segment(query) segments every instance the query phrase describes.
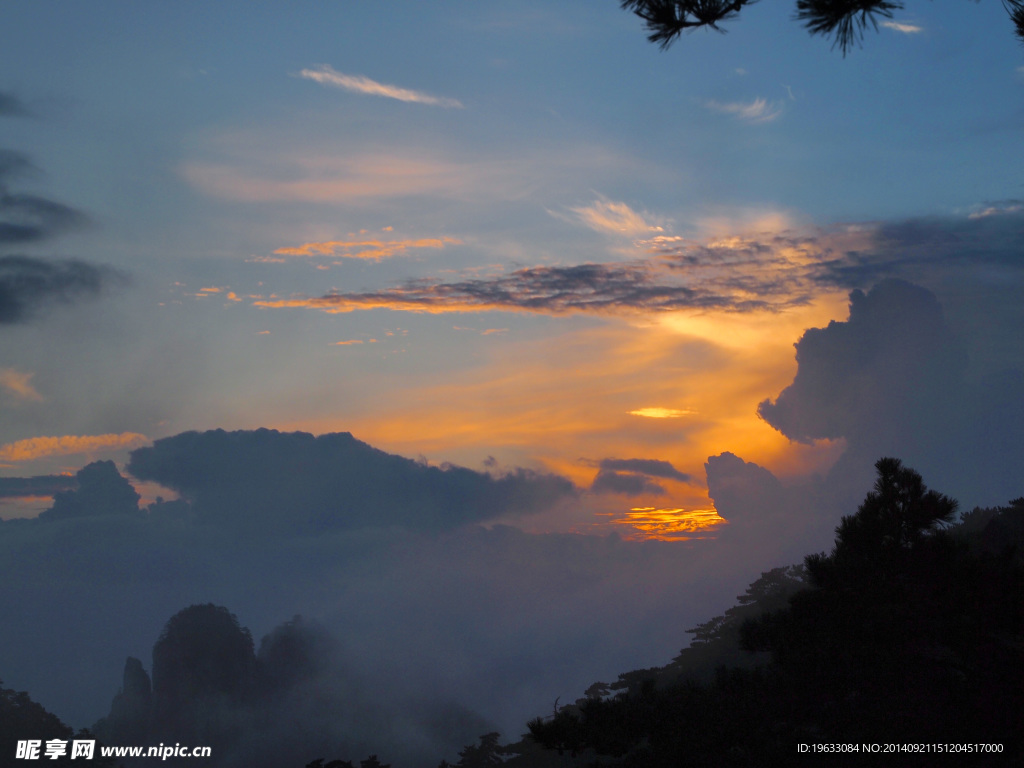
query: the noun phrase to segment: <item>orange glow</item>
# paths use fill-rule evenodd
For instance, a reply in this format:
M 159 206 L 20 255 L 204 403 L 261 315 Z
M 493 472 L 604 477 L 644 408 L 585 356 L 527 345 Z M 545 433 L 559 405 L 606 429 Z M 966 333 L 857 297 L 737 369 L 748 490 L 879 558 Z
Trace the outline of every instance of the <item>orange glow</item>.
M 632 529 L 636 536 L 690 538 L 712 535 L 721 524 L 702 484 L 707 457 L 729 451 L 769 469 L 782 479 L 825 472 L 842 452 L 842 443 L 793 444 L 757 416 L 757 403 L 775 396 L 792 381 L 796 368 L 793 346 L 805 329 L 847 316 L 847 296 L 839 292 L 781 312 L 674 312 L 614 319 L 568 332 L 552 318 L 538 332 L 489 337 L 479 351 L 484 362 L 471 367 L 440 370 L 409 384 L 396 377 L 384 391 L 377 381 L 363 385 L 375 407 L 345 405 L 326 418 L 310 409 L 305 419 L 290 417 L 275 426 L 314 432 L 347 431 L 374 446 L 390 452 L 477 467 L 490 455 L 503 467 L 527 466 L 561 474 L 585 490 L 595 480 L 597 462 L 608 457 L 664 460 L 695 479 L 693 484 L 651 477 L 666 493 L 636 499 L 637 508 L 624 515 L 614 511 L 622 496 L 587 494 L 580 501 L 590 514 L 610 512 L 617 530 Z
M 147 436 L 135 433 L 123 433 L 89 436 L 60 436 L 31 438 L 0 446 L 0 461 L 8 461 L 19 462 L 54 456 L 92 453 L 130 449 L 149 443 Z
M 728 524 L 724 518 L 720 517 L 715 509 L 693 509 L 645 507 L 634 507 L 620 517 L 614 517 L 609 521 L 613 524 L 630 527 L 634 530 L 625 538 L 670 541 L 683 541 L 695 538 L 709 538 L 708 534 L 712 534 L 722 525 Z
M 285 247 L 277 249 L 272 253 L 279 255 L 308 257 L 321 256 L 333 256 L 344 258 L 371 260 L 375 261 L 401 254 L 410 249 L 421 248 L 441 249 L 450 244 L 462 244 L 459 239 L 448 237 L 411 240 L 393 240 L 389 241 L 375 240 L 310 242 L 297 247 Z
M 647 407 L 627 412 L 631 415 L 649 418 L 657 418 L 661 419 L 670 418 L 680 418 L 695 412 L 690 409 L 675 409 L 660 407 Z
M 521 312 L 533 312 L 533 310 L 503 306 L 482 301 L 478 302 L 455 302 L 437 303 L 421 300 L 415 297 L 404 298 L 399 289 L 394 289 L 386 296 L 344 296 L 339 294 L 320 297 L 270 300 L 258 300 L 253 302 L 254 306 L 265 308 L 298 308 L 315 309 L 331 314 L 342 314 L 360 310 L 383 309 L 420 313 L 435 314 L 490 311 Z

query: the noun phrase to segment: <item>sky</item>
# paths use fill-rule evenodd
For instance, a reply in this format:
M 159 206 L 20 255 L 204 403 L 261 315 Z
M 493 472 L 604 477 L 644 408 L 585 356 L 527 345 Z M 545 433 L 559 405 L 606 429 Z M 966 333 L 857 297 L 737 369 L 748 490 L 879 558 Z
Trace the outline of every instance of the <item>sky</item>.
M 73 474 L 91 461 L 112 460 L 126 474 L 157 441 L 195 430 L 351 433 L 359 442 L 440 470 L 453 464 L 526 489 L 519 507 L 480 495 L 479 530 L 444 524 L 445 534 L 417 532 L 416 561 L 445 560 L 465 545 L 510 601 L 519 571 L 485 563 L 498 530 L 543 574 L 546 536 L 580 535 L 581 548 L 621 545 L 598 578 L 623 611 L 637 589 L 651 595 L 628 609 L 639 627 L 659 612 L 674 583 L 695 625 L 761 572 L 828 546 L 832 529 L 869 488 L 876 458 L 895 454 L 967 508 L 1021 496 L 1024 236 L 1024 54 L 1000 3 L 911 3 L 845 56 L 798 26 L 784 2 L 752 5 L 722 33 L 695 31 L 665 51 L 647 42 L 641 21 L 607 1 L 389 3 L 7 3 L 0 17 L 0 480 Z M 133 481 L 144 503 L 203 492 L 155 461 Z M 32 518 L 53 504 L 44 485 L 4 484 L 0 518 Z M 385 573 L 405 585 L 409 566 L 390 551 L 344 605 L 369 612 Z M 648 665 L 685 639 L 679 627 L 660 623 L 663 637 L 640 654 Z M 499 646 L 486 639 L 460 674 L 468 680 L 492 663 Z M 274 617 L 252 605 L 256 633 L 289 617 L 293 598 L 280 597 Z M 629 662 L 625 637 L 607 641 L 604 675 Z M 160 629 L 156 609 L 130 651 L 141 655 Z M 506 724 L 529 710 L 533 689 L 513 708 L 483 715 Z M 165 621 L 178 599 L 208 599 L 190 587 L 159 604 Z M 555 632 L 545 660 L 579 641 Z M 60 697 L 59 685 L 26 672 L 21 679 Z M 84 719 L 93 710 L 68 696 L 64 710 Z M 598 597 L 579 627 L 598 627 Z M 545 609 L 534 617 L 539 637 L 553 615 Z M 486 709 L 485 691 L 475 692 L 470 705 Z M 439 600 L 447 586 L 418 586 Z M 587 681 L 582 663 L 566 680 Z M 325 601 L 305 609 L 328 617 Z M 244 602 L 242 586 L 223 593 Z

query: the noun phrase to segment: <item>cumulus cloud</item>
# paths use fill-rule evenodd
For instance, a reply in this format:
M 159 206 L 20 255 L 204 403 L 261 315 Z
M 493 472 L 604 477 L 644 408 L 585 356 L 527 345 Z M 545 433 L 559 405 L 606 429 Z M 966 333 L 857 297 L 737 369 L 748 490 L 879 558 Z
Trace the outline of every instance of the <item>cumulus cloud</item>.
M 97 453 L 107 451 L 123 450 L 136 447 L 150 441 L 144 435 L 127 432 L 118 434 L 75 436 L 48 436 L 31 438 L 10 443 L 0 446 L 0 461 L 9 461 L 13 462 L 28 461 L 46 457 Z
M 314 435 L 261 429 L 256 431 L 185 433 L 156 441 L 153 446 L 134 450 L 127 468 L 137 479 L 155 481 L 182 494 L 200 519 L 238 529 L 283 528 L 302 531 L 403 526 L 415 529 L 439 530 L 510 515 L 540 512 L 577 493 L 573 484 L 562 477 L 520 469 L 497 478 L 457 466 L 433 467 L 375 449 L 345 433 Z
M 760 416 L 792 440 L 806 441 L 823 438 L 856 437 L 865 429 L 875 430 L 879 421 L 887 422 L 886 432 L 904 433 L 910 426 L 907 420 L 917 411 L 935 407 L 948 382 L 961 379 L 967 362 L 965 353 L 945 323 L 941 307 L 933 294 L 922 288 L 892 278 L 881 283 L 866 294 L 858 289 L 850 294 L 850 315 L 847 322 L 831 322 L 827 328 L 807 330 L 796 346 L 799 366 L 795 379 L 774 402 L 766 400 L 757 408 Z M 869 425 L 863 419 L 873 416 Z
M 882 456 L 897 456 L 938 485 L 967 504 L 999 504 L 1020 494 L 1018 467 L 1024 458 L 1024 376 L 1012 369 L 975 380 L 967 377 L 968 359 L 965 347 L 947 324 L 937 297 L 924 288 L 899 280 L 888 278 L 866 293 L 857 289 L 850 294 L 850 319 L 807 331 L 796 345 L 798 368 L 793 381 L 773 400 L 765 400 L 757 407 L 760 417 L 794 441 L 844 438 L 848 447 L 829 475 L 860 488 L 870 480 L 872 463 Z
M 774 102 L 770 102 L 763 98 L 757 98 L 749 102 L 722 102 L 711 100 L 705 102 L 705 107 L 713 111 L 734 116 L 744 121 L 757 124 L 773 121 L 782 113 L 782 106 Z
M 352 92 L 389 98 L 401 101 L 436 106 L 462 108 L 462 104 L 456 99 L 438 97 L 422 92 L 378 82 L 361 75 L 351 75 L 338 72 L 328 65 L 321 65 L 312 69 L 303 69 L 299 76 L 327 86 L 338 88 Z

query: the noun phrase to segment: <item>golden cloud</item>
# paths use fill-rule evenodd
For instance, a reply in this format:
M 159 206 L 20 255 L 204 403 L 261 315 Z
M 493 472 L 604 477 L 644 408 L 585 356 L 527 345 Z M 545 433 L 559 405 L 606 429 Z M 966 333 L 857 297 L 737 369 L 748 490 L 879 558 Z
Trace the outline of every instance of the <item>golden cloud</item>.
M 119 434 L 110 434 L 87 436 L 47 436 L 31 438 L 6 444 L 0 447 L 0 461 L 20 462 L 55 456 L 82 454 L 131 449 L 148 443 L 149 439 L 142 434 L 126 432 Z
M 37 402 L 42 402 L 45 398 L 31 385 L 31 380 L 34 374 L 22 372 L 12 369 L 0 369 L 0 385 L 10 393 L 21 399 Z
M 459 239 L 448 237 L 428 238 L 384 241 L 378 240 L 309 242 L 297 247 L 285 247 L 277 249 L 272 253 L 278 255 L 307 257 L 328 256 L 379 261 L 405 252 L 411 249 L 424 248 L 441 249 L 450 244 L 462 244 Z

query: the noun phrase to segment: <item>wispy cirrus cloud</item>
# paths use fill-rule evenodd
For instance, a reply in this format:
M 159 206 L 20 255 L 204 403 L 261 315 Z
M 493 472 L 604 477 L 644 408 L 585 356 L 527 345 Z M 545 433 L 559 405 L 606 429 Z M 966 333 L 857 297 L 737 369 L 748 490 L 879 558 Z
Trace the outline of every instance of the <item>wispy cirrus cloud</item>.
M 880 21 L 880 26 L 905 34 L 914 34 L 922 32 L 923 28 L 917 25 L 894 21 Z
M 0 387 L 19 399 L 34 402 L 41 402 L 45 399 L 34 387 L 31 382 L 34 374 L 9 368 L 0 369 Z
M 455 99 L 435 96 L 422 92 L 376 81 L 362 75 L 352 75 L 339 72 L 325 64 L 314 68 L 301 70 L 299 76 L 326 86 L 339 88 L 351 92 L 388 98 L 406 102 L 451 108 L 463 108 L 463 104 Z
M 664 231 L 663 227 L 650 220 L 650 215 L 636 212 L 627 203 L 600 199 L 588 206 L 575 207 L 570 209 L 583 224 L 598 232 L 616 235 L 623 235 L 635 237 L 648 236 L 652 233 Z
M 730 115 L 750 123 L 764 123 L 772 121 L 781 115 L 782 107 L 776 102 L 770 102 L 762 97 L 749 102 L 722 102 L 711 100 L 705 102 L 704 106 L 713 111 Z
M 136 433 L 127 433 L 78 436 L 47 436 L 31 438 L 10 443 L 0 446 L 0 461 L 19 462 L 55 456 L 96 453 L 102 451 L 112 451 L 136 448 L 150 442 L 146 436 Z
M 342 240 L 304 243 L 302 246 L 277 248 L 273 253 L 280 256 L 311 257 L 329 257 L 378 261 L 407 253 L 412 250 L 427 248 L 432 249 L 442 249 L 449 245 L 462 244 L 460 239 L 445 236 L 438 238 L 402 239 L 394 240 L 367 239 L 361 240 Z

